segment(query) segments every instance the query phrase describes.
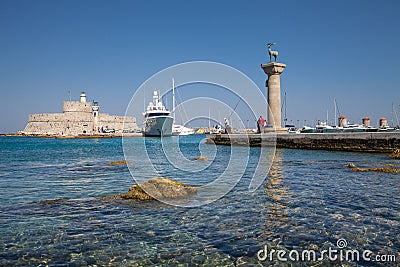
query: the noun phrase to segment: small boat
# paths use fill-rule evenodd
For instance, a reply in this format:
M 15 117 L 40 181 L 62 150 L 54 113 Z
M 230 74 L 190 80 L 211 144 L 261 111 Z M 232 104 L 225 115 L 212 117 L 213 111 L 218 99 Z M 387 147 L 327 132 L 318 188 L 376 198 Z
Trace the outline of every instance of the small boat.
M 144 118 L 143 136 L 153 136 L 157 137 L 166 136 L 171 136 L 172 132 L 173 118 L 170 111 L 168 111 L 162 103 L 158 92 L 154 90 L 153 98 L 153 102 L 149 102 L 149 104 L 146 110 L 143 114 Z
M 194 134 L 197 132 L 194 129 L 186 127 L 182 125 L 175 124 L 173 125 L 172 134 L 174 136 L 185 136 Z
M 376 130 L 379 132 L 393 132 L 397 131 L 397 129 L 393 127 L 385 126 L 386 127 L 381 127 Z
M 297 134 L 301 133 L 301 130 L 294 127 L 290 127 L 289 129 L 288 127 L 288 133 L 291 134 Z
M 366 132 L 377 132 L 378 130 L 378 128 L 370 126 L 367 126 L 366 128 Z
M 203 128 L 199 128 L 195 133 L 196 134 L 210 134 L 211 132 L 210 131 Z
M 361 125 L 357 124 L 350 124 L 350 123 L 346 126 L 348 127 L 343 128 L 343 132 L 366 132 L 367 128 Z
M 317 126 L 315 128 L 315 132 L 320 133 L 336 133 L 344 131 L 342 127 L 326 125 L 328 124 L 325 122 L 319 122 Z
M 223 132 L 222 127 L 219 125 L 215 125 L 215 127 L 213 127 L 211 134 L 222 134 Z
M 315 132 L 315 128 L 310 127 L 306 126 L 305 126 L 299 131 L 302 133 L 313 133 Z

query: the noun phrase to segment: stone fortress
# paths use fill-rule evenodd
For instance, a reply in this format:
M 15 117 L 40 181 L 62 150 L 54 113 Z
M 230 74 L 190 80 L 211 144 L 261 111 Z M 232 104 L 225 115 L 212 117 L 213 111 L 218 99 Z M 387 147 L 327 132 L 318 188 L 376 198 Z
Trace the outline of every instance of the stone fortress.
M 97 102 L 86 102 L 86 95 L 83 91 L 80 96 L 80 101 L 63 101 L 63 113 L 43 114 L 33 114 L 29 115 L 29 120 L 24 130 L 19 133 L 26 135 L 48 135 L 71 136 L 91 135 L 122 134 L 122 132 L 133 132 L 139 129 L 137 125 L 135 117 L 127 116 L 115 116 L 107 114 L 103 114 L 99 113 L 99 106 Z

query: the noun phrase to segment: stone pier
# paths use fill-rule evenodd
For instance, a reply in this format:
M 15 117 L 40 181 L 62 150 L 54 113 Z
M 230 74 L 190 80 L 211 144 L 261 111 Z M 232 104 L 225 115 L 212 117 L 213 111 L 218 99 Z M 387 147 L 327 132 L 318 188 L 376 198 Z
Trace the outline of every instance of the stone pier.
M 390 153 L 400 148 L 400 132 L 367 132 L 363 133 L 316 133 L 294 134 L 251 134 L 247 135 L 243 134 L 235 134 L 207 135 L 206 143 L 220 145 L 264 146 L 276 146 L 278 148 L 316 150 L 349 151 L 354 152 L 371 152 Z

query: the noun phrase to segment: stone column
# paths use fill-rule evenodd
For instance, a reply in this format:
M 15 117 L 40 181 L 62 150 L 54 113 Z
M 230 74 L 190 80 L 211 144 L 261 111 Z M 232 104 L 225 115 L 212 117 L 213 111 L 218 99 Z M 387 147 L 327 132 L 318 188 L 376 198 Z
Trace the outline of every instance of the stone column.
M 267 79 L 268 87 L 268 103 L 269 107 L 268 111 L 267 126 L 277 130 L 283 129 L 281 123 L 281 107 L 280 84 L 280 75 L 284 70 L 286 66 L 284 63 L 271 62 L 267 64 L 262 64 L 261 67 L 268 76 L 268 81 Z

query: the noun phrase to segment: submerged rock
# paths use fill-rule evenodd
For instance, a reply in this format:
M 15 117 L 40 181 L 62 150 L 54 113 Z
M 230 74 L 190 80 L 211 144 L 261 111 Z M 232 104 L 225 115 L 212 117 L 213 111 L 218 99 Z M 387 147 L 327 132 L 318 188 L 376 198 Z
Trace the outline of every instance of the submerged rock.
M 116 161 L 108 162 L 107 165 L 127 165 L 131 163 L 126 160 L 119 160 L 121 161 Z
M 400 149 L 396 149 L 396 150 L 388 156 L 391 158 L 396 159 L 400 159 Z
M 348 167 L 352 169 L 354 168 L 358 168 L 354 165 L 356 164 L 351 163 L 347 165 L 349 166 Z
M 149 200 L 158 199 L 169 199 L 187 197 L 196 193 L 197 192 L 197 188 L 178 182 L 174 181 L 168 178 L 153 178 L 145 182 L 132 186 L 127 193 L 123 194 L 119 194 L 107 198 L 122 199 Z
M 194 158 L 194 160 L 203 161 L 209 161 L 210 159 L 206 157 L 198 156 Z
M 352 163 L 351 163 L 346 166 L 349 168 L 353 171 L 362 172 L 377 172 L 394 173 L 400 173 L 400 169 L 396 168 L 362 168 L 356 167 L 356 165 Z
M 64 198 L 55 198 L 57 199 L 43 200 L 38 201 L 35 203 L 42 204 L 51 204 L 64 201 L 68 199 Z

